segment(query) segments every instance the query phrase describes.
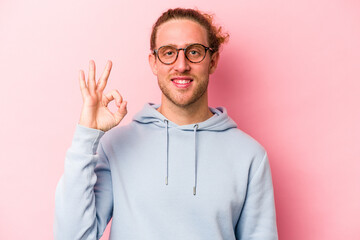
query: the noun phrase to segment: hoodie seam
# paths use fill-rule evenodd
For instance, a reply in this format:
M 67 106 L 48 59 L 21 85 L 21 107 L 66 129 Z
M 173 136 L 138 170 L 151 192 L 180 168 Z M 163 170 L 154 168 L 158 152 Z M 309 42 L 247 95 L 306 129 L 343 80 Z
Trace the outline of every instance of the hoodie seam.
M 265 164 L 265 160 L 267 156 L 267 152 L 266 151 L 260 163 L 255 172 L 249 181 L 249 185 L 251 182 L 253 178 L 254 180 L 254 178 L 258 173 L 263 165 Z

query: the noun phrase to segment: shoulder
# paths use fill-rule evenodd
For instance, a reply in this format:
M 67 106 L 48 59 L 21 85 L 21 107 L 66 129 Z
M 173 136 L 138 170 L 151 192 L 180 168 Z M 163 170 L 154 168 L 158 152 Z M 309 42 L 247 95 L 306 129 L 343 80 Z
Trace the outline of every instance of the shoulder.
M 236 163 L 235 167 L 236 166 L 240 166 L 240 168 L 246 167 L 249 171 L 251 177 L 256 171 L 258 169 L 263 165 L 267 165 L 268 158 L 267 157 L 267 153 L 265 149 L 258 141 L 248 134 L 241 130 L 237 128 L 233 128 L 226 131 L 226 143 L 225 148 L 226 146 L 226 151 L 231 152 L 233 159 Z
M 233 137 L 233 144 L 234 149 L 237 145 L 237 149 L 236 153 L 238 157 L 237 160 L 238 166 L 243 167 L 244 165 L 247 166 L 248 176 L 249 181 L 257 175 L 262 176 L 270 171 L 270 167 L 267 152 L 265 148 L 255 139 L 251 136 L 240 129 L 234 128 L 231 134 Z
M 264 148 L 258 141 L 248 134 L 238 128 L 233 128 L 224 132 L 225 134 L 226 142 L 230 147 L 235 148 L 244 153 L 245 152 L 252 155 L 260 155 L 264 156 L 266 152 Z
M 269 165 L 267 153 L 265 149 L 258 141 L 248 134 L 239 129 L 234 129 L 234 134 L 238 136 L 238 141 L 240 141 L 236 144 L 240 144 L 243 146 L 242 148 L 250 162 L 249 163 L 249 170 L 250 178 L 260 169 L 265 169 L 270 166 Z

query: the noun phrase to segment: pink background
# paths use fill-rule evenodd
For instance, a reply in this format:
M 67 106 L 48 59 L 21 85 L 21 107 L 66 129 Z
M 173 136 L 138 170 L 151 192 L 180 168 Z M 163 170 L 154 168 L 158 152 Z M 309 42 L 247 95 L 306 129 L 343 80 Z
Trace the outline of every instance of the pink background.
M 94 59 L 100 72 L 109 58 L 113 61 L 113 69 L 107 90 L 117 88 L 128 102 L 129 114 L 123 122 L 127 123 L 146 101 L 160 102 L 160 91 L 148 65 L 149 39 L 152 24 L 163 11 L 170 7 L 195 7 L 216 14 L 216 19 L 231 35 L 229 43 L 223 48 L 217 72 L 212 76 L 209 90 L 211 106 L 225 106 L 240 128 L 258 140 L 268 151 L 273 175 L 279 235 L 281 240 L 311 240 L 360 239 L 359 217 L 360 213 L 360 93 L 360 2 L 356 0 L 272 0 L 202 1 L 187 0 L 147 1 L 90 1 L 0 0 L 0 70 L 1 78 L 0 96 L 1 112 L 0 191 L 0 239 L 52 239 L 55 187 L 63 171 L 65 153 L 70 144 L 79 115 L 82 102 L 77 80 L 79 68 L 87 70 L 89 59 Z

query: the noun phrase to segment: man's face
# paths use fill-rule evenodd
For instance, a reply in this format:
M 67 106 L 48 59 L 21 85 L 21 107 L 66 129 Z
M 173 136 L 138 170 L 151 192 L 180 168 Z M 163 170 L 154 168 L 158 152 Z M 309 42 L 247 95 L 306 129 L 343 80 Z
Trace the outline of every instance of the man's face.
M 209 75 L 215 71 L 218 59 L 218 53 L 216 53 L 211 56 L 209 51 L 207 52 L 204 60 L 199 63 L 191 63 L 185 56 L 184 51 L 180 50 L 176 61 L 170 65 L 163 64 L 152 54 L 149 55 L 149 61 L 153 72 L 157 77 L 159 86 L 163 94 L 162 101 L 170 101 L 177 106 L 186 107 L 207 97 L 207 88 L 209 79 Z M 207 32 L 201 25 L 196 22 L 189 20 L 171 20 L 164 23 L 158 28 L 156 42 L 156 48 L 166 45 L 172 45 L 178 48 L 184 48 L 193 43 L 199 43 L 208 47 Z

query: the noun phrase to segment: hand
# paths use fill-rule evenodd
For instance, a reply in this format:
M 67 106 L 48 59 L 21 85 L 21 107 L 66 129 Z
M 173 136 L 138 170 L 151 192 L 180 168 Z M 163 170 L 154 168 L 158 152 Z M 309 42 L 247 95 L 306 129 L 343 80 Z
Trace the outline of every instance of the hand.
M 105 87 L 112 67 L 112 62 L 110 61 L 107 62 L 105 69 L 97 83 L 95 79 L 95 62 L 91 59 L 89 69 L 89 74 L 87 84 L 85 81 L 85 75 L 83 70 L 80 70 L 79 82 L 83 100 L 83 105 L 81 114 L 79 124 L 83 126 L 100 130 L 107 131 L 116 126 L 117 126 L 127 113 L 127 109 L 126 108 L 127 102 L 123 101 L 122 97 L 118 91 L 114 90 L 105 95 L 102 93 Z M 112 100 L 115 100 L 115 103 L 118 109 L 115 113 L 111 112 L 107 106 Z

